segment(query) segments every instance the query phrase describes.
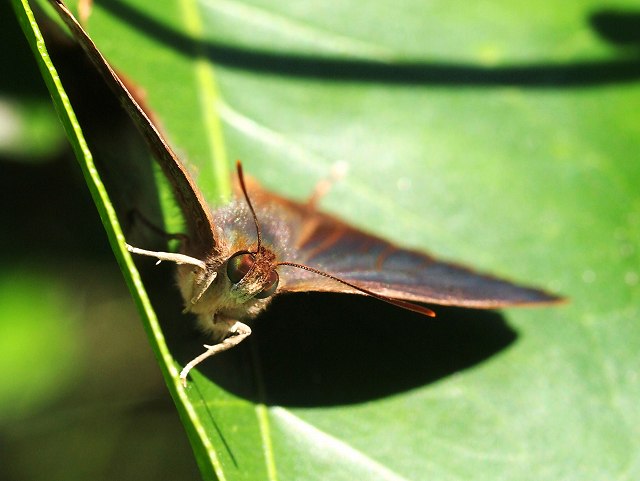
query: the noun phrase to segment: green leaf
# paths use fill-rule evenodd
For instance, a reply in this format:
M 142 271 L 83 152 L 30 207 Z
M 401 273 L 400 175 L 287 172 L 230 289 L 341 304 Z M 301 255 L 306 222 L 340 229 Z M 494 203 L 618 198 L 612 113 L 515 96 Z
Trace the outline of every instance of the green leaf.
M 139 303 L 151 320 L 150 336 L 206 479 L 364 479 L 633 479 L 639 476 L 640 302 L 640 167 L 636 159 L 640 146 L 640 99 L 637 34 L 624 42 L 609 33 L 633 23 L 635 3 L 618 4 L 619 11 L 605 11 L 596 2 L 470 5 L 466 3 L 376 2 L 371 4 L 311 2 L 145 1 L 95 4 L 87 26 L 96 43 L 117 68 L 143 90 L 173 145 L 198 173 L 198 183 L 213 204 L 230 188 L 220 184 L 232 159 L 242 158 L 246 170 L 274 191 L 302 200 L 339 160 L 349 164 L 349 173 L 322 202 L 325 208 L 351 222 L 407 246 L 426 248 L 434 254 L 560 292 L 571 298 L 567 306 L 488 313 L 441 309 L 435 321 L 421 320 L 365 300 L 310 296 L 283 297 L 256 323 L 253 343 L 205 364 L 184 392 L 175 384 L 176 367 L 198 351 L 198 338 L 186 335 L 164 342 L 142 290 Z M 122 252 L 118 228 L 107 229 L 130 284 L 141 288 L 129 257 Z M 86 175 L 104 219 L 117 226 L 98 178 Z M 91 164 L 72 116 L 67 113 L 67 123 L 91 173 Z M 47 81 L 59 93 L 54 77 Z

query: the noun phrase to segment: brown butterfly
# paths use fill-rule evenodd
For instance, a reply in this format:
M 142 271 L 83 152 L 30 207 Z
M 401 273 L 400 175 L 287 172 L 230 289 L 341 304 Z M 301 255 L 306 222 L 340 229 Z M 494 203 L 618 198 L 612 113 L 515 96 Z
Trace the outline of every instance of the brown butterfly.
M 439 261 L 424 253 L 400 248 L 382 239 L 361 231 L 330 215 L 319 212 L 315 206 L 315 197 L 306 204 L 291 201 L 262 189 L 255 183 L 245 179 L 239 161 L 237 167 L 239 190 L 237 200 L 212 212 L 190 175 L 158 130 L 61 0 L 50 0 L 135 122 L 171 183 L 186 220 L 188 233 L 182 237 L 181 253 L 157 252 L 127 246 L 130 252 L 176 263 L 178 283 L 186 306 L 185 311 L 196 315 L 203 330 L 211 334 L 215 344 L 205 346 L 206 351 L 187 364 L 179 375 L 184 384 L 191 368 L 209 357 L 236 345 L 252 333 L 244 321 L 257 316 L 277 293 L 315 291 L 366 295 L 427 316 L 435 316 L 433 310 L 415 303 L 426 303 L 477 308 L 492 308 L 553 303 L 562 299 L 538 289 L 520 286 L 449 263 Z

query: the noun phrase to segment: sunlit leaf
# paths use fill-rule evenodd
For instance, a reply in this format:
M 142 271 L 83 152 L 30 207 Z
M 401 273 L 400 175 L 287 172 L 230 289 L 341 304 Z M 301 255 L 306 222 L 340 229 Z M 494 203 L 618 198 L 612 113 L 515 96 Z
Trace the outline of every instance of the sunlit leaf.
M 444 310 L 436 321 L 425 321 L 360 300 L 284 297 L 267 317 L 257 320 L 254 343 L 207 364 L 184 392 L 175 384 L 173 355 L 182 363 L 199 350 L 197 336 L 168 341 L 173 348 L 166 352 L 160 331 L 152 330 L 157 353 L 206 478 L 235 479 L 609 479 L 638 477 L 640 333 L 639 311 L 640 169 L 636 157 L 640 147 L 639 45 L 614 43 L 606 28 L 638 19 L 633 2 L 616 12 L 604 11 L 594 2 L 513 4 L 502 1 L 488 4 L 404 2 L 346 3 L 307 2 L 137 1 L 96 3 L 86 24 L 93 38 L 118 70 L 140 88 L 175 147 L 196 172 L 200 186 L 213 204 L 229 189 L 227 173 L 233 159 L 241 157 L 247 171 L 281 194 L 303 199 L 339 160 L 349 164 L 349 172 L 324 201 L 325 208 L 360 226 L 401 243 L 564 293 L 572 300 L 567 306 L 533 310 L 509 310 L 497 315 Z

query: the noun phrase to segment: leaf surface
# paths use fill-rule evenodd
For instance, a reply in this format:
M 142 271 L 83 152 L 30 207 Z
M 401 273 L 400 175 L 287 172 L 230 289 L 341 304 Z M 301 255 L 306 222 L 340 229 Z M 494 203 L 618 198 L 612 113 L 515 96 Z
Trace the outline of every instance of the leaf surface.
M 199 340 L 193 333 L 166 344 L 142 293 L 140 303 L 149 317 L 151 338 L 206 478 L 230 479 L 571 479 L 636 479 L 640 471 L 638 452 L 640 341 L 639 322 L 640 168 L 635 159 L 640 146 L 640 100 L 638 44 L 623 44 L 607 33 L 632 18 L 634 3 L 622 3 L 618 12 L 603 11 L 597 2 L 550 3 L 432 4 L 410 0 L 369 4 L 310 2 L 157 1 L 97 2 L 88 21 L 89 33 L 116 68 L 141 89 L 175 148 L 195 172 L 204 194 L 215 204 L 230 191 L 228 171 L 234 158 L 242 158 L 246 171 L 280 194 L 302 200 L 339 160 L 349 164 L 348 174 L 323 201 L 323 207 L 356 225 L 406 245 L 565 294 L 572 300 L 566 306 L 532 310 L 507 310 L 497 314 L 442 309 L 436 321 L 423 320 L 365 300 L 293 295 L 278 299 L 270 313 L 256 321 L 254 342 L 205 365 L 184 392 L 175 384 L 175 367 L 197 353 Z M 99 210 L 112 223 L 108 201 L 96 186 Z M 131 262 L 119 253 L 131 284 L 139 287 Z

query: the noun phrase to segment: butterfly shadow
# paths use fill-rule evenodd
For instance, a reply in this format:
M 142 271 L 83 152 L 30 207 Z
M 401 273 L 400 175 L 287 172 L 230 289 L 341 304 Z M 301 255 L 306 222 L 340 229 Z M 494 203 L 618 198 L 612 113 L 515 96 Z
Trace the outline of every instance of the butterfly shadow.
M 276 298 L 266 313 L 255 319 L 251 339 L 236 348 L 208 360 L 197 367 L 199 371 L 225 390 L 244 398 L 269 405 L 311 407 L 359 403 L 399 393 L 434 382 L 452 374 L 479 364 L 506 348 L 518 337 L 498 312 L 437 306 L 437 318 L 427 318 L 365 297 L 350 295 L 309 293 L 284 295 Z M 182 322 L 179 328 L 175 325 L 165 327 L 171 349 L 183 364 L 202 351 L 201 345 L 210 341 Z
M 211 62 L 235 69 L 268 74 L 346 82 L 355 81 L 361 83 L 384 83 L 390 85 L 445 85 L 449 86 L 485 88 L 508 86 L 523 88 L 574 88 L 632 82 L 636 82 L 640 77 L 640 57 L 634 52 L 620 55 L 616 54 L 607 59 L 588 59 L 562 63 L 542 61 L 493 67 L 464 62 L 410 61 L 388 63 L 365 59 L 350 59 L 274 51 L 269 53 L 262 48 L 245 48 L 223 42 L 194 40 L 141 10 L 119 0 L 99 1 L 101 8 L 184 56 L 191 57 L 204 54 Z M 604 41 L 617 44 L 609 33 L 616 29 L 628 32 L 637 27 L 637 11 L 598 10 L 591 13 L 586 22 Z M 632 41 L 638 39 L 636 33 L 631 36 Z

